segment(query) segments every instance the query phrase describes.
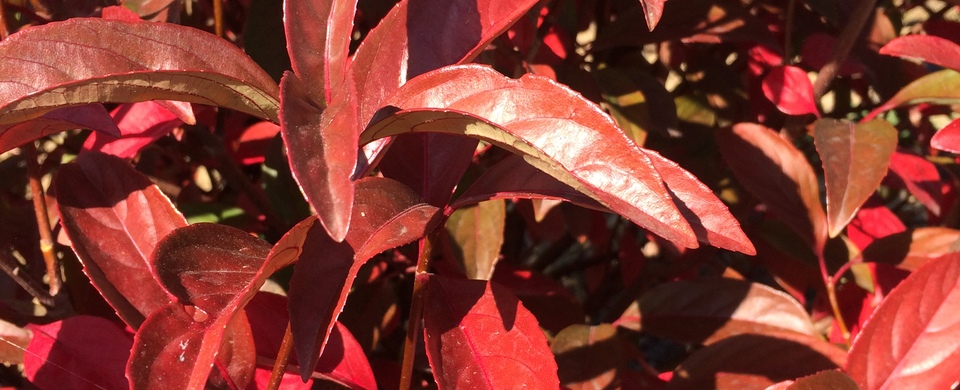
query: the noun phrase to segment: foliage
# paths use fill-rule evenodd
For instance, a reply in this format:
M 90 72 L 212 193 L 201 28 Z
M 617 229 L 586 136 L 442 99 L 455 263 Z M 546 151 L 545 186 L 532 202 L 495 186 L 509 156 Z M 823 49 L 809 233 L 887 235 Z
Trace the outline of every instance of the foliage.
M 2 177 L 0 312 L 4 385 L 50 388 L 468 388 L 815 389 L 946 388 L 959 382 L 960 210 L 960 116 L 952 106 L 960 97 L 960 4 L 939 1 L 605 0 L 462 0 L 30 1 L 2 0 L 0 11 L 0 170 Z

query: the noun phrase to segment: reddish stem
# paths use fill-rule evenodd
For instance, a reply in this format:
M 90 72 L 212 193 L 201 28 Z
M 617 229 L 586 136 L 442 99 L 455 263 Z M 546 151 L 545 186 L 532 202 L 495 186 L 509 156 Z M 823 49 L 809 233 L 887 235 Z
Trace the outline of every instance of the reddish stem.
M 841 65 L 846 59 L 873 11 L 876 0 L 860 0 L 857 4 L 840 35 L 837 44 L 832 53 L 829 61 L 821 69 L 814 83 L 814 93 L 815 99 L 821 98 L 838 72 Z
M 59 261 L 55 255 L 53 249 L 52 230 L 49 219 L 44 190 L 41 181 L 42 174 L 37 157 L 36 144 L 30 143 L 21 148 L 23 152 L 27 167 L 28 177 L 40 238 L 39 245 L 45 262 L 50 296 L 56 296 L 60 289 L 62 284 L 59 270 L 60 266 Z
M 288 322 L 277 357 L 272 370 L 270 379 L 266 390 L 278 390 L 288 362 L 290 354 L 293 348 L 293 343 L 292 334 L 289 322 Z
M 222 0 L 213 0 L 215 34 L 219 37 L 223 38 L 223 19 Z
M 417 335 L 420 328 L 420 321 L 423 309 L 424 290 L 424 286 L 419 276 L 427 273 L 431 251 L 431 245 L 430 241 L 426 236 L 419 240 L 420 247 L 417 266 L 415 274 L 407 331 L 404 346 L 404 351 L 401 369 L 400 390 L 409 390 L 411 386 L 416 347 Z

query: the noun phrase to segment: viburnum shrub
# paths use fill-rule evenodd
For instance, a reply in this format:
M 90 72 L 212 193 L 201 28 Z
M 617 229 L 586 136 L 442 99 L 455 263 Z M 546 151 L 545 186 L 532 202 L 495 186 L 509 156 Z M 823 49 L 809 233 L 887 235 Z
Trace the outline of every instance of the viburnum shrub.
M 0 12 L 0 267 L 10 277 L 0 280 L 0 381 L 5 385 L 52 389 L 347 388 L 910 389 L 946 389 L 960 382 L 960 159 L 960 122 L 950 104 L 960 101 L 960 1 L 675 0 L 148 0 L 104 1 L 1 0 Z

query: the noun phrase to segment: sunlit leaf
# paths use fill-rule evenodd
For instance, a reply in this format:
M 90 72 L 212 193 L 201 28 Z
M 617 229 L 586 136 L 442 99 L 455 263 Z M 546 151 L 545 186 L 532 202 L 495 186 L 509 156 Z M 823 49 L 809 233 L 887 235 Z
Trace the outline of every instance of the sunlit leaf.
M 127 382 L 122 373 L 128 357 L 132 340 L 132 336 L 113 323 L 102 318 L 90 316 L 76 316 L 44 325 L 31 325 L 27 327 L 33 332 L 33 337 L 27 347 L 24 363 L 24 374 L 32 384 L 41 388 L 75 388 L 79 389 L 96 388 L 114 389 L 127 387 Z
M 927 62 L 933 64 L 957 71 L 960 71 L 960 46 L 950 40 L 933 35 L 907 35 L 895 39 L 889 42 L 879 50 L 880 54 L 910 58 L 917 58 Z
M 902 106 L 927 102 L 932 102 L 942 104 L 952 104 L 960 101 L 960 72 L 949 69 L 945 69 L 924 75 L 905 86 L 886 102 L 869 113 L 863 120 L 871 120 L 881 113 Z
M 943 198 L 940 174 L 935 164 L 923 157 L 904 151 L 896 151 L 891 155 L 890 164 L 890 175 L 887 176 L 885 184 L 895 188 L 905 188 L 934 215 L 940 215 L 942 198 Z
M 923 227 L 891 235 L 878 239 L 864 249 L 862 253 L 863 260 L 894 265 L 900 268 L 913 271 L 929 261 L 950 253 L 960 252 L 960 231 L 942 227 Z
M 503 242 L 506 213 L 504 200 L 494 200 L 480 203 L 474 206 L 459 209 L 449 216 L 445 226 L 459 252 L 459 258 L 463 263 L 467 279 L 473 279 L 488 280 L 492 277 L 495 264 L 500 255 L 500 249 Z
M 814 141 L 822 161 L 825 176 L 827 216 L 830 237 L 836 237 L 850 221 L 862 205 L 875 191 L 886 174 L 890 159 L 897 145 L 897 130 L 886 121 L 876 120 L 860 124 L 848 123 L 833 119 L 828 118 L 817 121 L 814 126 Z
M 960 255 L 952 254 L 931 261 L 919 268 L 891 292 L 876 310 L 859 334 L 851 349 L 846 370 L 864 390 L 887 388 L 947 388 L 960 379 L 960 375 L 955 368 L 960 366 L 960 321 L 954 306 L 960 297 Z
M 642 5 L 647 27 L 652 32 L 659 22 L 663 12 L 663 7 L 666 0 L 640 0 L 640 4 Z
M 933 136 L 930 141 L 931 145 L 936 148 L 954 153 L 960 153 L 960 119 L 952 121 Z
M 819 116 L 813 96 L 813 86 L 804 70 L 794 66 L 778 66 L 771 69 L 763 79 L 761 87 L 765 96 L 783 112 L 790 115 L 814 114 Z

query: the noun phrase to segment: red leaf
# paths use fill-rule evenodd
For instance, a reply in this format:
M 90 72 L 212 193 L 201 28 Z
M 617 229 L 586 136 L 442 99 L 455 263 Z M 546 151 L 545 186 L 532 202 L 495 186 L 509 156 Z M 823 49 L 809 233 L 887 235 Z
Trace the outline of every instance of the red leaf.
M 131 335 L 109 321 L 102 318 L 89 316 L 76 316 L 45 325 L 28 325 L 27 328 L 33 332 L 33 338 L 28 346 L 24 361 L 24 374 L 36 387 L 48 389 L 121 389 L 127 387 L 127 381 L 123 374 L 123 369 L 126 364 L 132 342 Z
M 761 334 L 776 334 L 787 331 L 815 337 L 817 333 L 805 309 L 788 295 L 763 285 L 727 279 L 684 281 L 659 285 L 642 296 L 639 302 L 642 331 L 684 342 L 710 344 L 730 336 L 744 333 Z
M 70 238 L 74 249 L 92 283 L 128 325 L 137 330 L 146 316 L 168 303 L 172 299 L 153 278 L 149 263 L 149 257 L 161 239 L 179 227 L 186 226 L 186 221 L 173 207 L 170 202 L 150 180 L 136 171 L 126 162 L 118 158 L 94 152 L 81 155 L 73 163 L 61 166 L 54 183 L 57 189 L 58 205 L 64 230 Z
M 914 154 L 897 151 L 891 156 L 890 165 L 890 174 L 886 179 L 892 181 L 891 186 L 905 188 L 924 205 L 931 214 L 940 216 L 942 197 L 940 175 L 936 165 L 923 157 Z
M 0 65 L 5 71 L 0 79 L 0 124 L 11 124 L 36 118 L 56 108 L 87 103 L 110 102 L 131 102 L 151 100 L 178 100 L 227 107 L 269 120 L 277 121 L 277 87 L 269 76 L 235 46 L 212 35 L 190 27 L 163 23 L 131 22 L 97 19 L 73 19 L 23 30 L 0 42 Z M 62 58 L 75 58 L 83 60 L 63 62 Z
M 954 153 L 960 153 L 960 119 L 952 121 L 936 133 L 930 140 L 931 146 L 938 149 Z
M 770 210 L 777 215 L 789 226 L 802 236 L 807 244 L 815 248 L 823 248 L 827 234 L 826 217 L 820 204 L 818 182 L 811 166 L 802 153 L 792 145 L 776 135 L 774 131 L 761 125 L 745 123 L 733 125 L 732 131 L 723 130 L 718 133 L 718 144 L 725 160 L 741 184 L 751 193 L 769 206 Z
M 695 352 L 676 368 L 672 379 L 667 385 L 666 389 L 698 389 L 705 388 L 728 389 L 762 389 L 774 383 L 841 367 L 846 362 L 846 352 L 833 345 L 814 337 L 788 333 L 784 333 L 776 336 L 745 334 L 730 337 Z
M 566 288 L 556 281 L 536 272 L 516 268 L 507 263 L 501 263 L 495 269 L 491 280 L 498 285 L 504 286 L 517 296 L 528 310 L 533 313 L 544 329 L 554 333 L 558 332 L 570 325 L 583 323 L 585 315 L 580 304 Z
M 766 388 L 766 390 L 819 390 L 823 389 L 842 390 L 859 390 L 859 386 L 847 375 L 838 370 L 827 370 L 811 375 L 792 380 L 783 381 Z
M 361 135 L 361 144 L 384 137 L 413 132 L 438 132 L 462 134 L 482 139 L 521 155 L 530 163 L 558 179 L 597 200 L 636 223 L 686 247 L 697 247 L 695 235 L 673 203 L 649 158 L 595 105 L 568 89 L 547 79 L 527 75 L 518 80 L 509 79 L 486 67 L 478 66 L 458 66 L 440 69 L 412 80 L 403 87 L 390 103 L 403 110 L 392 114 L 387 111 Z
M 293 73 L 286 72 L 281 81 L 281 131 L 288 150 L 288 161 L 292 172 L 307 199 L 316 210 L 321 224 L 335 241 L 341 242 L 347 234 L 354 205 L 355 188 L 351 178 L 356 167 L 357 151 L 355 104 L 352 100 L 352 94 L 348 93 L 344 100 L 338 100 L 336 105 L 329 107 L 319 106 L 310 96 L 308 86 Z
M 262 121 L 241 129 L 237 132 L 232 132 L 228 128 L 226 136 L 230 141 L 229 146 L 229 152 L 233 158 L 243 165 L 255 165 L 264 163 L 265 159 L 265 155 L 271 141 L 281 131 L 278 125 L 266 121 Z
M 80 128 L 95 130 L 107 136 L 119 136 L 121 133 L 105 108 L 100 104 L 89 104 L 78 106 L 55 109 L 37 118 L 20 123 L 13 123 L 0 125 L 0 150 L 5 151 L 51 134 Z
M 120 130 L 120 138 L 108 137 L 93 132 L 83 145 L 84 150 L 93 150 L 127 159 L 134 157 L 141 148 L 161 137 L 183 124 L 182 120 L 155 101 L 149 101 L 120 105 L 110 113 Z
M 871 120 L 884 111 L 890 110 L 900 106 L 925 102 L 939 102 L 950 103 L 960 98 L 960 72 L 945 69 L 927 74 L 909 83 L 883 104 L 866 115 L 861 121 L 867 121 Z
M 778 66 L 771 69 L 763 79 L 761 87 L 765 96 L 783 112 L 789 115 L 796 115 L 813 114 L 819 116 L 813 96 L 813 86 L 804 70 L 794 66 Z
M 925 227 L 886 236 L 875 241 L 864 249 L 862 253 L 862 260 L 894 265 L 902 269 L 913 271 L 928 262 L 947 254 L 960 251 L 956 246 L 960 239 L 960 231 L 941 227 Z
M 659 22 L 663 12 L 663 7 L 666 0 L 640 0 L 640 3 L 643 8 L 644 17 L 646 21 L 647 26 L 650 31 L 653 31 Z
M 853 243 L 862 250 L 879 238 L 902 232 L 907 228 L 896 214 L 880 202 L 879 198 L 874 194 L 863 206 L 851 221 L 847 228 L 847 235 Z
M 885 45 L 879 50 L 880 54 L 902 57 L 913 58 L 918 58 L 929 63 L 935 64 L 947 68 L 960 71 L 960 46 L 947 39 L 931 35 L 909 35 L 896 38 Z
M 378 166 L 386 177 L 400 181 L 418 192 L 428 204 L 441 207 L 447 204 L 456 186 L 471 162 L 478 143 L 477 139 L 447 134 L 411 134 L 394 140 Z
M 301 371 L 302 377 L 307 378 L 312 370 L 303 368 L 314 366 L 325 345 L 360 267 L 368 260 L 380 252 L 408 243 L 427 234 L 438 222 L 439 209 L 419 202 L 410 189 L 391 179 L 369 177 L 357 181 L 357 195 L 354 210 L 354 221 L 343 243 L 337 243 L 315 227 L 305 231 L 300 253 L 292 255 L 300 259 L 296 264 L 289 291 L 291 320 L 291 328 L 299 361 L 304 362 Z
M 490 280 L 493 274 L 494 268 L 500 256 L 500 249 L 503 243 L 506 215 L 505 201 L 500 200 L 481 202 L 474 206 L 463 208 L 455 211 L 447 219 L 445 227 L 458 254 L 458 258 L 464 268 L 467 279 Z
M 433 275 L 422 275 L 426 289 L 424 300 L 424 335 L 427 347 L 427 355 L 439 388 L 454 388 L 490 389 L 513 388 L 557 389 L 559 385 L 556 363 L 536 319 L 509 290 L 489 282 L 454 279 Z
M 875 193 L 887 171 L 887 167 L 896 147 L 898 135 L 896 129 L 886 121 L 878 120 L 857 124 L 848 123 L 826 117 L 814 123 L 814 141 L 822 162 L 825 176 L 827 215 L 830 237 L 836 237 L 850 221 L 868 198 Z
M 286 0 L 283 5 L 284 29 L 287 40 L 287 50 L 294 73 L 306 84 L 315 87 L 306 91 L 306 95 L 321 104 L 330 104 L 335 101 L 334 94 L 344 95 L 340 91 L 343 83 L 348 61 L 348 55 L 357 0 L 318 1 L 314 0 Z
M 951 254 L 929 262 L 919 268 L 890 293 L 877 309 L 861 331 L 851 349 L 846 370 L 864 390 L 886 388 L 948 388 L 960 378 L 956 368 L 960 366 L 960 349 L 958 343 L 958 318 L 955 304 L 960 297 L 960 255 Z

